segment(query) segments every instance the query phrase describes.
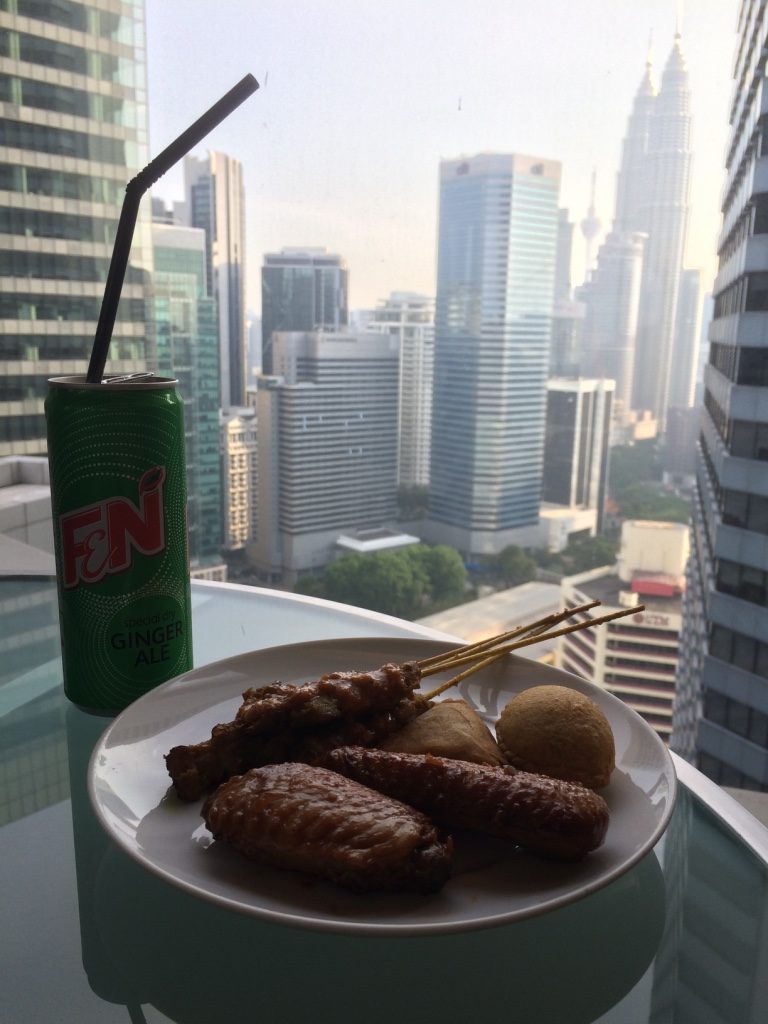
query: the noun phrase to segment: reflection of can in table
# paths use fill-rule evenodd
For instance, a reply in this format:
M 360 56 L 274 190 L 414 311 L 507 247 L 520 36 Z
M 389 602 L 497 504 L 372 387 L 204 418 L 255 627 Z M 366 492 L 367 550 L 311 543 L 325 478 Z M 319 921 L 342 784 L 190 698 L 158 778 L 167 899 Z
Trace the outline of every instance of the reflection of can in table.
M 46 403 L 48 450 L 61 629 L 65 693 L 72 702 L 89 710 L 116 711 L 162 682 L 193 667 L 186 515 L 186 479 L 182 401 L 176 392 L 174 379 L 154 378 L 87 384 L 82 377 L 52 378 Z

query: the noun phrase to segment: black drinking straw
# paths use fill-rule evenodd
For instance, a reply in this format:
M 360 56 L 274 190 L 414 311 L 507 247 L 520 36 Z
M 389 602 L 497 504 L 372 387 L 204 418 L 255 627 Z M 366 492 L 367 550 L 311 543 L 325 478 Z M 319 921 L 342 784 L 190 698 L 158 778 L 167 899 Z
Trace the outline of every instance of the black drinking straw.
M 128 183 L 116 233 L 115 242 L 86 379 L 89 384 L 101 383 L 128 261 L 141 198 L 148 189 L 260 86 L 255 78 L 248 74 L 141 171 Z

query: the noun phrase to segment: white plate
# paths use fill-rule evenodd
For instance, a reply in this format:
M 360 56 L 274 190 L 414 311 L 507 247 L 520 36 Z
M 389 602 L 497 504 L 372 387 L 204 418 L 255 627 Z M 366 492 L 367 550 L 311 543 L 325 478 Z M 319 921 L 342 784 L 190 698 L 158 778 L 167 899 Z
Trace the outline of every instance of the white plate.
M 251 652 L 191 671 L 147 693 L 122 712 L 100 738 L 90 761 L 88 784 L 93 807 L 106 830 L 135 860 L 171 883 L 215 903 L 263 918 L 306 928 L 368 934 L 421 934 L 454 932 L 510 922 L 563 906 L 608 884 L 635 864 L 660 838 L 672 814 L 677 782 L 671 759 L 661 740 L 636 713 L 610 694 L 570 674 L 513 655 L 477 674 L 449 693 L 468 700 L 491 727 L 510 697 L 531 685 L 559 682 L 589 695 L 602 707 L 610 722 L 616 742 L 616 769 L 604 794 L 612 813 L 605 844 L 578 864 L 559 864 L 534 859 L 502 842 L 468 835 L 458 837 L 454 875 L 439 893 L 427 896 L 408 894 L 353 894 L 329 884 L 254 863 L 212 839 L 200 817 L 200 803 L 179 802 L 170 785 L 163 757 L 173 746 L 208 739 L 212 725 L 233 719 L 243 690 L 277 680 L 304 682 L 332 670 L 375 668 L 387 661 L 401 662 L 423 658 L 454 645 L 411 638 L 357 638 L 306 643 Z M 441 679 L 436 675 L 428 680 L 430 687 Z

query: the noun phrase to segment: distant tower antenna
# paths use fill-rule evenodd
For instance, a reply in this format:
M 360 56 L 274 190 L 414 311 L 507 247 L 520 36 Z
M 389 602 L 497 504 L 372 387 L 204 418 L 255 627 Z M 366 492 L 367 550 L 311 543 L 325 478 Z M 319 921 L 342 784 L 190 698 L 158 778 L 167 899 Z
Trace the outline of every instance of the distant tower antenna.
M 586 217 L 581 221 L 580 228 L 585 241 L 585 280 L 589 277 L 593 264 L 593 244 L 601 229 L 602 225 L 596 214 L 595 205 L 596 171 L 592 170 L 590 203 Z

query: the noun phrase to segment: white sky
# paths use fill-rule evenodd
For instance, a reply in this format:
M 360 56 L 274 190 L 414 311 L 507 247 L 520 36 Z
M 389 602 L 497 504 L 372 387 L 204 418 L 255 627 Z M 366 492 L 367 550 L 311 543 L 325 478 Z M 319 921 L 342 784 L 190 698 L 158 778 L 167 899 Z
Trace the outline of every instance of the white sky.
M 521 152 L 562 161 L 561 203 L 577 223 L 587 214 L 593 168 L 597 174 L 596 209 L 605 229 L 610 226 L 621 143 L 652 38 L 651 51 L 657 87 L 679 22 L 690 76 L 693 118 L 693 179 L 687 265 L 701 267 L 706 291 L 714 278 L 738 0 L 567 0 L 146 0 L 151 156 L 161 150 L 246 73 L 253 73 L 263 87 L 209 136 L 205 147 L 225 151 L 243 162 L 246 194 L 248 308 L 260 308 L 259 273 L 263 253 L 287 246 L 322 246 L 345 257 L 350 269 L 350 308 L 370 308 L 395 289 L 435 293 L 438 160 L 482 151 Z M 182 197 L 182 172 L 176 167 L 154 187 L 154 193 L 169 200 Z M 585 244 L 577 231 L 574 247 L 574 284 L 583 280 Z

